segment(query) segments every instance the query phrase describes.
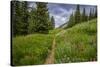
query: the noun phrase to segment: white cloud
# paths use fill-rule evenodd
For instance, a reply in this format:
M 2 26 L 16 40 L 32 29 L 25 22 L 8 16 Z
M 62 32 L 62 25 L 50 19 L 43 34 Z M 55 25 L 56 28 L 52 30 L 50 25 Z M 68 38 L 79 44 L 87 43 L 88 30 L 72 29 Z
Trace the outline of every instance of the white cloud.
M 65 23 L 68 21 L 70 16 L 74 10 L 72 9 L 69 10 L 69 11 L 65 9 L 61 8 L 59 8 L 60 12 L 59 14 L 50 13 L 50 15 L 54 17 L 55 21 L 55 26 L 56 28 Z
M 66 17 L 62 17 L 58 15 L 56 15 L 55 17 L 54 15 L 55 21 L 55 27 L 59 27 L 61 25 L 66 22 Z

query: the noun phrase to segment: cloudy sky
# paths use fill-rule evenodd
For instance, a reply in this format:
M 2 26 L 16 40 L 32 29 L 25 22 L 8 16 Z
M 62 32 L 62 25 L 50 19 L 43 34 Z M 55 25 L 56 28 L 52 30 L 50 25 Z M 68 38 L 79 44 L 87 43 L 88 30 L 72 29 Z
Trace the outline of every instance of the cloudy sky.
M 55 27 L 58 27 L 68 21 L 69 19 L 70 13 L 71 15 L 73 11 L 74 13 L 75 9 L 74 10 L 75 6 L 76 5 L 70 5 L 66 4 L 68 5 L 62 4 L 53 4 L 55 3 L 51 4 L 52 3 L 48 4 L 48 8 L 49 10 L 50 16 L 53 16 L 55 20 Z
M 69 20 L 70 15 L 75 12 L 76 8 L 76 5 L 74 4 L 62 4 L 52 3 L 48 3 L 47 6 L 49 13 L 49 15 L 54 17 L 55 23 L 55 27 L 59 27 L 61 25 L 65 23 Z M 89 14 L 90 10 L 90 8 L 95 8 L 95 6 L 91 5 L 80 5 L 80 7 L 81 13 L 84 7 L 86 10 L 86 14 Z M 30 4 L 31 7 L 35 8 L 36 6 L 36 4 L 32 2 Z

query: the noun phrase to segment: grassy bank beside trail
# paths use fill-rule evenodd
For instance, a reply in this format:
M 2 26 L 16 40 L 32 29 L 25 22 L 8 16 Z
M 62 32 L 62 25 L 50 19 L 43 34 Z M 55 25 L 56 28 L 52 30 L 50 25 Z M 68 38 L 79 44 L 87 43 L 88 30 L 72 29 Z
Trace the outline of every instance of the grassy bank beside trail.
M 62 31 L 64 29 L 59 28 L 55 28 L 57 29 L 51 30 L 50 29 L 49 34 L 51 34 L 55 35 Z
M 12 39 L 12 64 L 15 65 L 29 65 L 33 64 L 31 65 L 36 64 L 43 64 L 44 63 L 46 58 L 48 54 L 48 51 L 52 50 L 51 49 L 53 37 L 52 35 L 38 34 L 34 34 L 30 35 L 24 36 L 19 36 Z
M 53 39 L 54 41 L 54 35 L 55 37 L 55 46 L 54 50 L 55 49 L 54 53 L 55 53 L 54 59 L 55 63 L 64 63 L 75 62 L 96 61 L 97 59 L 97 20 L 96 19 L 86 22 L 78 24 L 70 28 L 66 29 L 61 29 L 57 28 L 59 29 L 50 30 L 49 33 L 50 34 L 34 34 L 23 36 L 17 36 L 12 38 L 12 64 L 15 65 L 31 65 L 44 64 L 45 61 L 48 56 L 50 51 L 51 51 L 52 47 Z M 58 36 L 55 36 L 56 35 Z
M 77 62 L 92 61 L 96 61 L 97 59 L 97 20 L 95 19 L 93 20 L 92 20 L 88 22 L 81 23 L 76 25 L 71 28 L 66 29 L 66 32 L 56 37 L 56 44 L 55 59 L 55 63 L 60 63 L 73 62 Z

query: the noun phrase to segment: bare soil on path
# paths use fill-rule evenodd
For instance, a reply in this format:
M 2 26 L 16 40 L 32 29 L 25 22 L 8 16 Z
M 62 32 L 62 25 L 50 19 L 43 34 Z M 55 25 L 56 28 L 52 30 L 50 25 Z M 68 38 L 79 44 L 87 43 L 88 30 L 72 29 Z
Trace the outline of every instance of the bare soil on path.
M 56 45 L 55 41 L 55 37 L 54 35 L 53 41 L 52 48 L 50 52 L 49 51 L 49 55 L 48 55 L 44 64 L 53 64 L 54 62 L 55 50 L 55 43 Z

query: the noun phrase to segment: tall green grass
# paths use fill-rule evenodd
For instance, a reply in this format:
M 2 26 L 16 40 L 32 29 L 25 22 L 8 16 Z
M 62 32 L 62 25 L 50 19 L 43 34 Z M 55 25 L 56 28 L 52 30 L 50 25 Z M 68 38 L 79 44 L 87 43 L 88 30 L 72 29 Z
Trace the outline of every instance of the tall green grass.
M 51 50 L 52 42 L 53 38 L 52 35 L 40 34 L 34 34 L 32 35 L 22 36 L 18 36 L 12 39 L 12 64 L 15 65 L 28 65 L 39 64 L 43 64 L 48 54 L 48 50 L 49 52 Z
M 76 25 L 71 28 L 65 29 L 63 33 L 63 30 L 64 29 L 57 29 L 49 31 L 49 34 L 33 34 L 25 36 L 21 36 L 13 37 L 12 40 L 12 64 L 15 65 L 29 65 L 44 64 L 44 63 L 46 59 L 49 54 L 48 54 L 51 49 L 54 36 L 55 35 L 59 33 L 61 30 L 62 32 L 62 33 L 57 36 L 56 37 L 55 41 L 56 39 L 55 55 L 55 63 L 59 63 L 74 62 L 91 61 L 96 61 L 97 59 L 97 27 L 96 29 L 97 25 L 96 25 L 97 20 L 95 18 L 94 20 L 87 22 L 81 23 Z
M 51 30 L 50 29 L 49 34 L 53 34 L 54 35 L 58 33 L 64 29 L 59 28 L 55 28 L 57 29 Z
M 73 28 L 66 29 L 66 32 L 56 37 L 56 43 L 55 58 L 55 63 L 64 63 L 73 62 L 77 62 L 92 61 L 96 61 L 97 59 L 97 27 L 96 23 L 97 25 L 97 20 L 95 20 L 97 19 L 86 22 L 78 24 L 72 27 Z

